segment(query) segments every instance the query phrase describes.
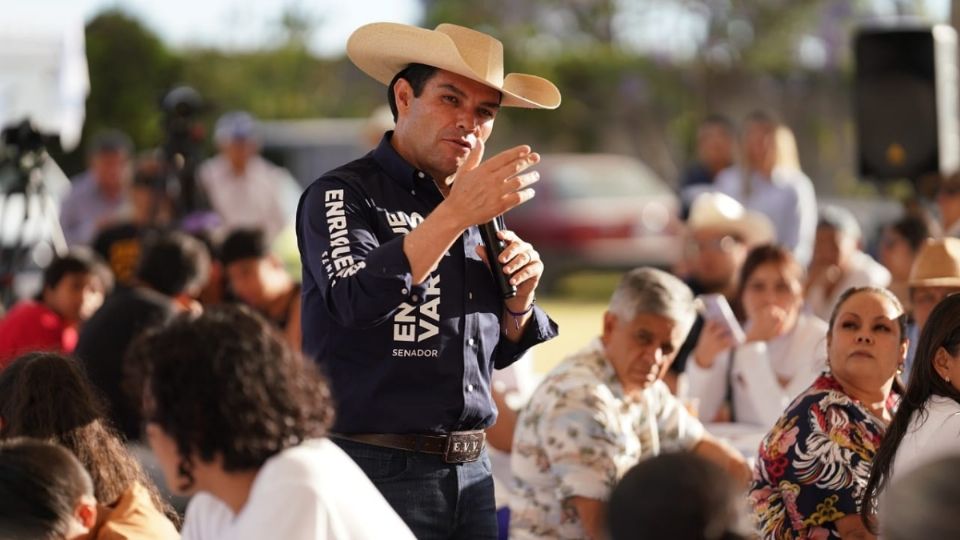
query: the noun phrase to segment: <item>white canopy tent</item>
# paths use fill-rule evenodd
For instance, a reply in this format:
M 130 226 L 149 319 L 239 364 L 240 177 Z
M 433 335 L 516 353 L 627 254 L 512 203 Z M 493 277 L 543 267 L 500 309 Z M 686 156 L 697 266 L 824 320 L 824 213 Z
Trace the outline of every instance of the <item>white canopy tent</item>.
M 85 115 L 85 103 L 90 87 L 85 48 L 83 19 L 79 17 L 60 16 L 20 9 L 0 16 L 0 127 L 7 128 L 28 120 L 41 134 L 59 137 L 61 147 L 69 152 L 79 144 Z M 32 295 L 39 285 L 39 272 L 33 269 L 45 267 L 55 251 L 65 247 L 59 225 L 59 204 L 69 189 L 69 181 L 53 160 L 47 158 L 40 169 L 42 184 L 31 197 L 23 193 L 0 193 L 0 248 L 4 248 L 0 271 L 14 273 L 13 291 L 0 291 L 5 300 Z M 27 256 L 23 258 L 19 255 L 25 248 Z
M 17 12 L 0 17 L 0 126 L 6 127 L 28 118 L 40 132 L 51 135 L 59 135 L 63 150 L 72 150 L 79 142 L 85 114 L 85 102 L 90 86 L 85 50 L 83 21 L 79 18 L 53 18 L 46 14 L 29 17 Z

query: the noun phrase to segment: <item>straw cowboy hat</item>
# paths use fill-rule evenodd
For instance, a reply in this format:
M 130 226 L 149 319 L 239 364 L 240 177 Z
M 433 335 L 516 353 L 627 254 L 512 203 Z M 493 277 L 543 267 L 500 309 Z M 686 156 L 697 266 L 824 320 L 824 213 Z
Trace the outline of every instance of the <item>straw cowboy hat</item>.
M 757 245 L 774 241 L 775 237 L 774 227 L 769 219 L 761 213 L 746 209 L 736 200 L 725 194 L 717 192 L 701 193 L 693 202 L 686 225 L 691 230 L 710 229 L 727 230 L 741 237 L 747 245 Z
M 388 85 L 398 73 L 413 63 L 428 65 L 463 76 L 502 92 L 501 106 L 548 109 L 556 109 L 562 100 L 559 91 L 549 80 L 528 74 L 512 73 L 503 76 L 503 44 L 491 36 L 465 27 L 444 23 L 431 30 L 395 23 L 372 23 L 358 28 L 347 41 L 347 55 L 358 68 L 379 82 Z
M 946 238 L 936 240 L 928 239 L 919 252 L 912 267 L 908 283 L 910 287 L 960 287 L 960 238 Z

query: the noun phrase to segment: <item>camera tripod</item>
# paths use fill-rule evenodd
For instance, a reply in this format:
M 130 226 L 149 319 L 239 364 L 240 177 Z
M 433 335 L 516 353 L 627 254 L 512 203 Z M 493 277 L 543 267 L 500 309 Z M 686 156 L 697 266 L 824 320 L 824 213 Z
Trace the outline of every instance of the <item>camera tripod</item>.
M 48 159 L 44 136 L 36 131 L 28 121 L 4 129 L 0 138 L 0 302 L 6 307 L 15 299 L 14 282 L 17 276 L 31 268 L 31 262 L 37 267 L 45 266 L 43 259 L 66 254 L 67 246 L 58 218 L 58 210 L 48 189 L 44 169 Z

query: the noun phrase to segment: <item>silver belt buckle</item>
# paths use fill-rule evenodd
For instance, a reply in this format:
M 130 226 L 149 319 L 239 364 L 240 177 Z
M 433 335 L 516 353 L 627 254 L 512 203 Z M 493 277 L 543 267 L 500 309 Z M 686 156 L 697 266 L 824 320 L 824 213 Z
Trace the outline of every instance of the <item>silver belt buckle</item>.
M 476 461 L 480 456 L 484 448 L 485 434 L 484 430 L 473 430 L 475 431 L 454 432 L 450 433 L 447 438 L 447 442 L 444 454 L 444 461 L 447 463 L 464 463 Z

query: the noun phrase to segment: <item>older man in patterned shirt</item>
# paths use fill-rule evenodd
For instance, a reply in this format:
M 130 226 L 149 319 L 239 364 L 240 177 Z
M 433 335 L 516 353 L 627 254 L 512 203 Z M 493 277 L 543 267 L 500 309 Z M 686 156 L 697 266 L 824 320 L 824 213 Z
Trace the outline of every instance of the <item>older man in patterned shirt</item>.
M 717 462 L 746 484 L 751 474 L 743 458 L 736 451 L 710 436 L 697 419 L 689 414 L 661 380 L 695 319 L 694 299 L 688 287 L 675 277 L 657 269 L 638 268 L 625 275 L 616 289 L 604 317 L 602 335 L 559 364 L 542 382 L 519 417 L 513 445 L 512 468 L 518 490 L 511 502 L 511 538 L 519 540 L 538 538 L 602 538 L 603 505 L 617 482 L 639 460 L 671 450 L 691 450 Z

